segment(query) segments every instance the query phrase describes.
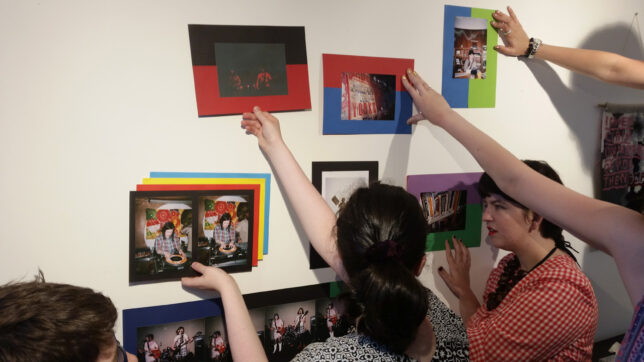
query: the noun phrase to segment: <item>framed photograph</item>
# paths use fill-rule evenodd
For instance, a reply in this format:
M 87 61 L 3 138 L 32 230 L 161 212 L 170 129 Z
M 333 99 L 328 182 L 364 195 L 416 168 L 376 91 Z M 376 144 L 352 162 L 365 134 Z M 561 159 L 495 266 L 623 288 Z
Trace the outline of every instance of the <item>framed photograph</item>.
M 324 103 L 323 134 L 362 134 L 411 133 L 411 126 L 406 124 L 406 120 L 411 116 L 412 108 L 412 102 L 411 98 L 402 85 L 401 78 L 409 67 L 413 69 L 414 62 L 412 59 L 382 58 L 329 54 L 323 54 L 324 90 Z
M 605 201 L 611 202 L 644 214 L 644 106 L 608 104 L 603 112 L 602 119 L 601 139 L 600 198 Z
M 252 235 L 248 234 L 247 229 L 248 222 L 242 217 L 242 221 L 238 227 L 242 230 L 242 234 L 247 234 L 252 237 L 251 266 L 258 266 L 259 242 L 262 227 L 260 215 L 261 211 L 260 202 L 261 197 L 259 184 L 174 184 L 145 184 L 143 185 L 137 185 L 137 191 L 176 191 L 199 190 L 244 190 L 248 189 L 253 191 L 254 212 L 253 217 L 253 230 L 257 230 Z M 242 207 L 243 212 L 247 211 Z M 201 243 L 203 244 L 203 239 Z
M 442 93 L 452 108 L 493 108 L 495 104 L 497 63 L 497 53 L 493 51 L 487 51 L 497 45 L 498 39 L 497 31 L 491 25 L 493 10 L 446 5 L 444 19 L 443 64 L 443 72 Z
M 347 200 L 357 188 L 367 186 L 378 179 L 378 161 L 342 161 L 338 162 L 312 162 L 312 183 L 333 211 L 337 214 Z M 315 250 L 310 244 L 310 269 L 330 267 Z
M 223 268 L 230 272 L 251 270 L 253 245 L 255 207 L 253 190 L 245 189 L 232 190 L 172 191 L 132 191 L 130 197 L 130 282 L 175 279 L 188 275 L 196 275 L 189 266 L 194 261 Z
M 346 296 L 340 292 L 346 288 L 340 282 L 315 285 L 249 294 L 243 296 L 252 321 L 269 361 L 289 361 L 310 343 L 324 341 L 331 335 L 338 337 L 349 333 L 355 326 L 346 313 Z M 185 303 L 123 310 L 124 348 L 132 354 L 138 353 L 140 358 L 148 355 L 169 361 L 181 358 L 193 361 L 233 361 L 224 316 L 223 304 L 219 298 Z
M 426 175 L 407 175 L 407 191 L 418 198 L 428 225 L 428 231 L 426 246 L 427 251 L 445 250 L 444 240 L 451 240 L 452 235 L 462 240 L 467 247 L 479 247 L 481 239 L 482 217 L 481 199 L 477 190 L 478 181 L 483 173 L 475 173 L 442 174 Z
M 231 184 L 250 185 L 257 184 L 260 186 L 259 201 L 259 227 L 258 232 L 259 236 L 258 259 L 262 260 L 264 254 L 268 254 L 268 247 L 270 204 L 271 173 L 223 173 L 201 172 L 150 172 L 150 178 L 142 180 L 144 184 L 212 184 L 216 185 Z
M 251 110 L 256 105 L 270 112 L 311 109 L 304 27 L 261 26 L 207 25 L 193 25 L 188 25 L 198 113 L 199 116 L 210 116 L 236 114 Z

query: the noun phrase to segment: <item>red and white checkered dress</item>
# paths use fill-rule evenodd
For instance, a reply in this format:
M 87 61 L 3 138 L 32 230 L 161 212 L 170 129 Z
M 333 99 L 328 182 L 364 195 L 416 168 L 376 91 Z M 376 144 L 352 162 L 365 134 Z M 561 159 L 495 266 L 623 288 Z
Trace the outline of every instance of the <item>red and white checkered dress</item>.
M 591 361 L 593 338 L 597 329 L 598 315 L 597 302 L 590 282 L 570 257 L 565 255 L 553 256 L 528 274 L 514 286 L 498 307 L 492 311 L 487 311 L 486 304 L 488 295 L 496 289 L 499 278 L 505 266 L 515 254 L 509 254 L 501 260 L 498 266 L 492 272 L 487 282 L 483 304 L 469 320 L 467 324 L 471 361 Z

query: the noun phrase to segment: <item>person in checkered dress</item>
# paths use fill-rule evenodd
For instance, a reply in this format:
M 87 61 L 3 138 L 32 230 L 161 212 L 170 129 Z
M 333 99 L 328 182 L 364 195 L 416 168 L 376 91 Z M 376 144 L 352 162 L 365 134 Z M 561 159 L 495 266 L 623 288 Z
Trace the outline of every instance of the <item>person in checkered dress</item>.
M 451 109 L 443 97 L 435 91 L 415 72 L 409 70 L 401 81 L 412 97 L 415 105 L 420 112 L 409 119 L 408 124 L 414 124 L 425 119 L 442 128 L 464 146 L 505 193 L 552 223 L 563 226 L 570 233 L 595 248 L 605 252 L 614 258 L 624 285 L 636 312 L 617 356 L 618 361 L 644 361 L 644 262 L 644 244 L 642 237 L 644 233 L 644 215 L 628 208 L 583 195 L 545 177 L 527 166 L 499 144 Z M 510 16 L 497 11 L 494 16 L 501 21 L 496 27 L 503 26 L 507 35 L 514 28 L 513 34 L 525 35 L 513 12 Z M 541 272 L 552 267 L 553 262 L 546 262 L 533 272 Z M 496 284 L 494 272 L 488 283 L 488 291 Z M 515 287 L 526 287 L 534 276 L 528 280 L 522 281 Z M 572 268 L 568 276 L 573 276 L 572 280 L 579 281 Z M 558 293 L 549 292 L 547 288 L 541 287 L 545 294 L 550 296 Z M 632 60 L 631 65 L 642 66 L 643 62 Z M 557 311 L 561 304 L 551 306 L 551 311 Z M 633 82 L 623 85 L 638 87 Z M 563 274 L 556 276 L 564 282 Z M 518 342 L 522 342 L 524 335 L 520 335 Z M 509 298 L 516 292 L 510 291 Z

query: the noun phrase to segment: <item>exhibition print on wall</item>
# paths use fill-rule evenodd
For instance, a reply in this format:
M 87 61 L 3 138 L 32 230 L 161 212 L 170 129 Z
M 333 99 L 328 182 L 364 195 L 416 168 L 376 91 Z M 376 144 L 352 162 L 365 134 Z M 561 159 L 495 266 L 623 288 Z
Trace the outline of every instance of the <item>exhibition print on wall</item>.
M 323 54 L 324 109 L 323 124 L 323 134 L 364 134 L 411 133 L 411 126 L 406 124 L 406 120 L 411 116 L 412 108 L 412 99 L 401 84 L 401 76 L 409 69 L 413 69 L 414 61 L 410 59 L 384 58 L 329 54 Z
M 205 25 L 188 24 L 198 115 L 203 116 L 237 114 L 249 111 L 256 105 L 267 111 L 282 111 L 311 109 L 304 27 L 261 26 Z
M 624 106 L 608 104 L 603 113 L 602 120 L 601 143 L 601 199 L 632 209 L 640 213 L 644 213 L 644 106 Z
M 490 26 L 493 10 L 445 5 L 443 51 L 442 94 L 452 108 L 493 108 L 495 104 L 497 64 L 497 51 L 487 51 L 494 48 L 498 42 L 497 30 Z
M 338 162 L 312 162 L 312 183 L 322 196 L 334 213 L 338 213 L 354 191 L 358 188 L 367 186 L 371 183 L 376 181 L 378 177 L 378 161 L 340 161 Z M 310 244 L 309 248 L 310 254 L 310 268 L 315 269 L 329 267 L 329 266 L 314 249 Z
M 481 241 L 482 215 L 481 199 L 477 190 L 478 181 L 482 173 L 474 173 L 411 175 L 407 176 L 407 191 L 418 198 L 428 225 L 428 232 L 426 244 L 426 251 L 445 250 L 444 242 L 454 236 L 462 241 L 468 247 L 478 247 Z
M 196 275 L 189 265 L 194 261 L 198 261 L 205 265 L 210 265 L 220 267 L 230 272 L 251 270 L 253 246 L 256 242 L 256 214 L 255 191 L 248 189 L 231 190 L 177 191 L 133 191 L 130 195 L 130 282 L 170 279 L 176 279 L 188 275 Z
M 342 292 L 345 287 L 337 282 L 320 284 L 244 295 L 244 300 L 248 308 L 252 323 L 269 361 L 289 361 L 306 346 L 311 343 L 324 341 L 331 336 L 339 337 L 348 333 L 355 328 L 354 322 L 347 313 L 348 294 Z M 219 298 L 159 306 L 123 310 L 123 332 L 125 349 L 132 353 L 140 351 L 143 356 L 149 353 L 161 360 L 172 361 L 180 359 L 194 361 L 232 361 L 232 353 L 224 316 L 223 304 Z

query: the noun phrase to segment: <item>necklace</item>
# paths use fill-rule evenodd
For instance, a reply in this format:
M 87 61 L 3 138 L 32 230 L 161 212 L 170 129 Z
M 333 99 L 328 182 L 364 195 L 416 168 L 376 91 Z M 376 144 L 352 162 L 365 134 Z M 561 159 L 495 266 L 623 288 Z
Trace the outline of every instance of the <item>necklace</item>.
M 549 253 L 527 272 L 521 269 L 519 260 L 516 254 L 507 264 L 499 278 L 496 290 L 488 295 L 486 306 L 489 311 L 494 310 L 502 302 L 505 297 L 518 282 L 530 272 L 542 264 L 556 251 L 557 247 L 555 246 Z

